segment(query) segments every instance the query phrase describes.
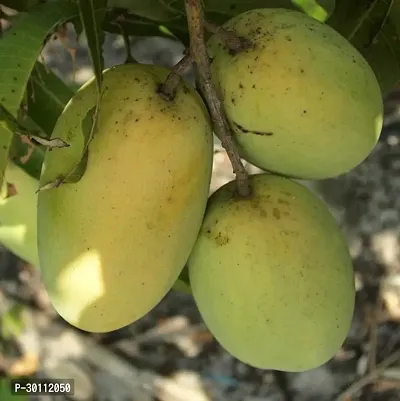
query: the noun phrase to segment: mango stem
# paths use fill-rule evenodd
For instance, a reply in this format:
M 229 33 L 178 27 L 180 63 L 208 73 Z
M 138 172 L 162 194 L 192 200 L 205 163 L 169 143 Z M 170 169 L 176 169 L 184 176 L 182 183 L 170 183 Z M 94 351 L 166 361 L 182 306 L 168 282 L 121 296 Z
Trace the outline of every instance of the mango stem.
M 221 142 L 230 160 L 236 179 L 237 189 L 237 194 L 242 197 L 249 197 L 252 193 L 248 173 L 244 167 L 235 146 L 232 133 L 222 102 L 219 97 L 213 83 L 211 67 L 210 62 L 205 43 L 204 34 L 204 26 L 205 22 L 202 4 L 202 0 L 185 0 L 185 6 L 187 18 L 190 41 L 190 53 L 197 70 L 197 78 L 202 92 L 209 109 L 214 129 L 221 140 Z
M 222 41 L 227 48 L 229 52 L 229 54 L 234 55 L 238 54 L 254 46 L 250 39 L 242 36 L 237 35 L 234 31 L 227 30 L 220 26 L 216 25 L 213 23 L 208 21 L 204 21 L 204 26 L 206 30 L 213 34 L 217 35 Z
M 158 94 L 168 101 L 172 101 L 175 97 L 177 88 L 181 82 L 181 76 L 189 67 L 193 62 L 189 52 L 186 50 L 184 57 L 176 64 L 174 66 L 172 70 L 163 84 L 159 85 L 157 92 Z

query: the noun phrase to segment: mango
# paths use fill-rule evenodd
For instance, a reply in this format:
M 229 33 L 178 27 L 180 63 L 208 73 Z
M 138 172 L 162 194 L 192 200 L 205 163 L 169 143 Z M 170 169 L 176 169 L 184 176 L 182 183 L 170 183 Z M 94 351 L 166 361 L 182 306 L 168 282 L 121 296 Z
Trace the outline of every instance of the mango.
M 21 168 L 9 160 L 6 168 L 0 196 L 0 243 L 17 256 L 36 267 L 39 265 L 39 259 L 37 247 L 37 197 L 38 181 Z
M 215 84 L 221 96 L 240 153 L 244 159 L 264 170 L 295 178 L 310 179 L 322 179 L 337 176 L 347 172 L 362 162 L 370 153 L 378 141 L 383 123 L 383 102 L 380 87 L 373 70 L 357 49 L 334 29 L 301 12 L 279 9 L 255 9 L 236 16 L 224 24 L 224 28 L 250 40 L 252 45 L 248 50 L 237 53 L 228 49 L 220 36 L 216 34 L 211 37 L 207 45 L 212 62 L 212 70 Z
M 39 186 L 39 181 L 31 176 L 22 168 L 10 161 L 7 166 L 0 195 L 0 243 L 10 251 L 33 266 L 39 268 L 39 259 L 37 247 L 37 190 Z M 188 294 L 191 294 L 190 286 L 186 278 L 184 269 L 181 274 L 172 287 L 174 290 Z M 182 273 L 184 276 L 181 280 Z
M 237 198 L 235 181 L 229 182 L 211 195 L 199 236 L 188 262 L 190 282 L 194 299 L 206 325 L 219 343 L 232 355 L 247 364 L 257 368 L 296 372 L 305 371 L 320 366 L 334 356 L 347 336 L 353 316 L 355 297 L 355 288 L 352 261 L 344 238 L 334 218 L 325 204 L 306 187 L 288 178 L 264 173 L 250 178 L 254 194 L 249 198 Z
M 38 197 L 38 246 L 42 277 L 54 307 L 62 318 L 77 328 L 90 332 L 107 332 L 121 328 L 141 318 L 160 302 L 176 281 L 185 264 L 199 232 L 207 201 L 211 176 L 213 155 L 213 138 L 209 114 L 199 94 L 184 81 L 178 88 L 175 99 L 169 102 L 157 93 L 159 86 L 167 77 L 169 70 L 159 66 L 139 64 L 114 66 L 103 73 L 103 88 L 97 129 L 89 146 L 87 166 L 82 178 L 74 183 L 66 183 L 57 188 L 41 190 Z M 82 153 L 89 112 L 96 103 L 96 83 L 92 78 L 74 95 L 57 121 L 52 137 L 64 140 L 71 146 L 46 151 L 40 183 L 42 188 L 73 169 Z

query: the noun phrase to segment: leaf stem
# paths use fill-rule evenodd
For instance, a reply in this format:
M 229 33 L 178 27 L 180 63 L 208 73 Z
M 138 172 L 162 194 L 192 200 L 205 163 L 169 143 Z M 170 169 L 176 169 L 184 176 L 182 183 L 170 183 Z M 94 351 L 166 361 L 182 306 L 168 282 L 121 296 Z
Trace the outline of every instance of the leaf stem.
M 209 108 L 215 131 L 219 137 L 233 167 L 233 171 L 236 176 L 237 192 L 240 197 L 249 197 L 252 193 L 248 174 L 235 147 L 232 134 L 222 103 L 217 94 L 212 81 L 212 72 L 204 38 L 204 15 L 202 7 L 202 0 L 185 0 L 185 4 L 190 40 L 190 52 L 197 69 L 199 84 Z
M 193 62 L 191 57 L 190 52 L 186 51 L 182 59 L 174 66 L 172 70 L 163 84 L 159 85 L 157 92 L 162 97 L 166 100 L 171 101 L 175 98 L 177 88 L 181 82 L 182 77 L 181 76 L 189 67 Z

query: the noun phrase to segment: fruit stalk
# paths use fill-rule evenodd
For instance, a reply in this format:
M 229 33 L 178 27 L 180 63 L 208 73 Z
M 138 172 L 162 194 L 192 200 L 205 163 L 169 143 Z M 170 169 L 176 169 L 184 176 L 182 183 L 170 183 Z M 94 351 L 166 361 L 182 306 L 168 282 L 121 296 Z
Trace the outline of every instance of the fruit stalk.
M 187 17 L 190 41 L 190 52 L 197 69 L 199 84 L 209 108 L 214 128 L 221 140 L 222 145 L 226 151 L 232 165 L 233 171 L 236 176 L 236 184 L 238 196 L 247 197 L 251 195 L 251 189 L 247 172 L 242 164 L 241 159 L 235 147 L 230 127 L 226 117 L 222 103 L 217 94 L 212 81 L 212 77 L 211 68 L 204 38 L 204 23 L 205 23 L 201 0 L 185 0 L 185 5 Z
M 252 46 L 252 42 L 247 38 L 242 36 L 238 36 L 234 31 L 227 30 L 220 26 L 218 26 L 211 22 L 205 20 L 204 25 L 205 29 L 211 33 L 219 36 L 224 42 L 227 47 L 228 47 L 231 54 L 234 55 L 246 50 Z
M 185 72 L 186 70 L 193 62 L 189 51 L 186 51 L 184 57 L 175 65 L 165 81 L 158 89 L 158 93 L 165 99 L 169 101 L 173 100 L 175 96 L 177 88 L 181 81 L 181 74 Z

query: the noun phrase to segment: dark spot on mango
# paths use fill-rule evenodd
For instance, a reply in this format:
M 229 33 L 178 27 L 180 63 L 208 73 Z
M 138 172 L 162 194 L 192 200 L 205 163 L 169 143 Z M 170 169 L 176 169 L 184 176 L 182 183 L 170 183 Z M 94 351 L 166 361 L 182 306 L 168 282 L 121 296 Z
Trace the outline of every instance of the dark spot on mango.
M 273 216 L 278 220 L 279 220 L 281 216 L 280 211 L 279 209 L 275 208 L 273 208 Z
M 229 241 L 230 240 L 228 236 L 224 235 L 222 232 L 218 232 L 214 239 L 217 246 L 222 246 L 226 245 Z
M 18 193 L 15 185 L 11 183 L 7 182 L 7 193 L 6 198 L 8 198 L 17 195 L 17 193 Z
M 271 132 L 251 132 L 252 134 L 262 136 L 271 136 L 274 134 Z
M 289 205 L 289 201 L 288 203 L 286 200 L 279 198 L 277 200 L 278 204 Z

